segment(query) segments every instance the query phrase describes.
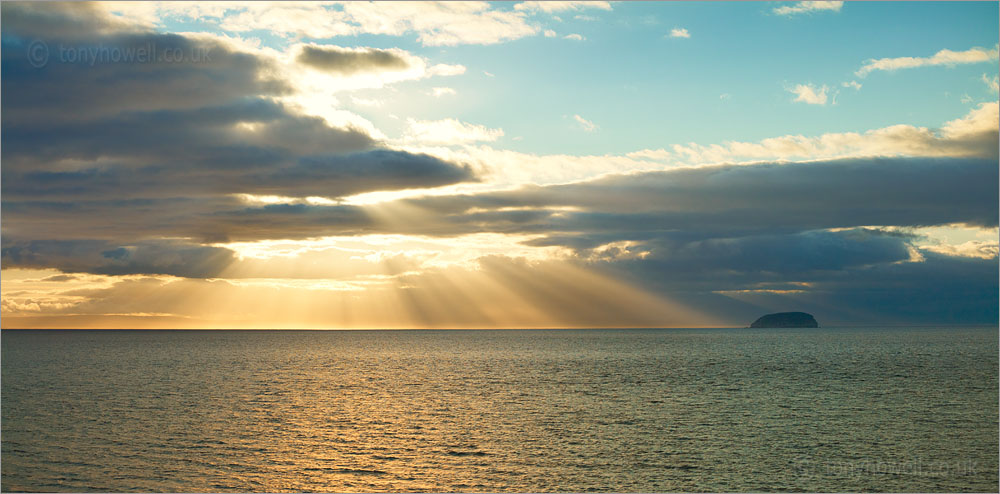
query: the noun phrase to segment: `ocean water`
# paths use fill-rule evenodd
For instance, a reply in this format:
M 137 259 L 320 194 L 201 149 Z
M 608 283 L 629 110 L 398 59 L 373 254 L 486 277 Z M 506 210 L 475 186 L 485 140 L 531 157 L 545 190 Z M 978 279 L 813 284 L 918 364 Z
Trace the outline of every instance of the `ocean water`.
M 2 351 L 2 490 L 7 491 L 979 491 L 998 490 L 998 328 L 826 328 L 810 329 L 455 331 L 78 331 L 2 331 Z

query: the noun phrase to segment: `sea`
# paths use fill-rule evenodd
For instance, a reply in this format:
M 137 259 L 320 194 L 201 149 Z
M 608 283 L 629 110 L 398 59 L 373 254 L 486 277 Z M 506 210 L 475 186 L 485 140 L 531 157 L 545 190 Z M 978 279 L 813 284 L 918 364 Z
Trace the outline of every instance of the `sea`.
M 715 329 L 342 331 L 1 331 L 0 422 L 0 487 L 3 491 L 222 492 L 465 492 L 874 491 L 998 491 L 998 327 L 833 327 L 814 329 Z

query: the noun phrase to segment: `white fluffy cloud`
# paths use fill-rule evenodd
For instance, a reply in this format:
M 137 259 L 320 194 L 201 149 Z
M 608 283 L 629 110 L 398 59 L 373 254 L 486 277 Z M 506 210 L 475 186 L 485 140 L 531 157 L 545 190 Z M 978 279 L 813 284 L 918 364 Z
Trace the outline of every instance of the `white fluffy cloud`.
M 843 5 L 844 1 L 800 1 L 791 6 L 787 5 L 774 8 L 773 11 L 775 14 L 788 16 L 806 13 L 810 13 L 824 11 L 839 11 Z
M 324 39 L 340 36 L 363 34 L 380 34 L 398 36 L 414 33 L 422 44 L 429 46 L 450 46 L 464 44 L 494 44 L 536 34 L 539 28 L 527 22 L 525 9 L 511 11 L 497 9 L 486 2 L 346 2 L 338 5 L 333 2 L 272 3 L 268 2 L 223 2 L 206 4 L 165 2 L 152 5 L 135 6 L 116 2 L 104 8 L 120 15 L 145 24 L 159 24 L 166 17 L 188 18 L 214 24 L 228 32 L 269 31 L 280 36 Z
M 404 142 L 432 145 L 453 145 L 464 144 L 477 141 L 494 141 L 503 136 L 503 129 L 493 129 L 480 125 L 467 123 L 451 118 L 447 119 L 430 121 L 424 120 L 418 120 L 410 118 L 406 120 L 408 125 L 403 138 Z
M 670 37 L 675 38 L 690 38 L 690 34 L 686 28 L 673 28 L 670 33 Z
M 440 97 L 448 95 L 455 95 L 456 91 L 452 88 L 448 87 L 434 87 L 431 91 L 431 95 L 435 97 Z
M 579 34 L 573 33 L 568 35 L 564 36 L 564 39 L 566 39 L 578 41 L 582 41 L 586 39 L 585 37 Z
M 874 71 L 894 71 L 900 69 L 912 68 L 926 66 L 937 66 L 941 65 L 950 66 L 961 64 L 980 63 L 998 59 L 998 47 L 990 49 L 976 47 L 963 51 L 955 51 L 944 49 L 929 57 L 904 57 L 873 59 L 868 60 L 855 74 L 859 77 L 864 77 Z
M 384 102 L 383 100 L 371 98 L 360 98 L 352 95 L 351 99 L 354 104 L 362 106 L 373 107 L 379 107 L 383 106 Z
M 798 102 L 803 102 L 808 104 L 821 105 L 825 105 L 827 101 L 827 91 L 830 89 L 825 85 L 818 87 L 811 84 L 799 84 L 792 88 L 787 90 L 797 96 L 793 101 Z
M 605 1 L 527 1 L 515 5 L 514 9 L 518 11 L 539 11 L 549 13 L 553 13 L 574 10 L 580 10 L 588 8 L 594 8 L 602 10 L 611 10 L 611 6 L 609 2 Z
M 937 131 L 923 127 L 896 125 L 860 133 L 829 133 L 814 137 L 792 135 L 770 138 L 757 142 L 729 142 L 707 146 L 694 144 L 672 146 L 673 158 L 680 163 L 714 163 L 752 160 L 792 160 L 876 156 L 920 156 L 981 157 L 996 156 L 997 150 L 996 145 L 1000 115 L 997 101 L 982 104 L 964 117 L 947 122 Z M 662 153 L 663 159 L 670 157 L 661 150 L 647 151 L 629 153 L 629 156 L 656 159 Z
M 996 133 L 998 126 L 998 119 L 1000 119 L 1000 104 L 997 102 L 989 102 L 981 104 L 964 117 L 947 122 L 942 126 L 941 133 L 942 137 L 949 139 L 963 139 L 977 136 L 987 133 Z
M 659 149 L 648 149 L 627 153 L 626 156 L 635 159 L 644 159 L 662 161 L 670 158 L 673 156 L 671 152 L 665 149 L 661 148 Z

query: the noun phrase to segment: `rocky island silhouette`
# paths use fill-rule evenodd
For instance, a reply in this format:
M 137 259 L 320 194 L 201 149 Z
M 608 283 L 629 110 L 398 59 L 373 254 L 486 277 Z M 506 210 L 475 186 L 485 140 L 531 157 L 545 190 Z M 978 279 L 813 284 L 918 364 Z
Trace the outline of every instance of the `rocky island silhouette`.
M 779 313 L 768 314 L 760 317 L 749 326 L 751 328 L 818 328 L 819 326 L 813 315 L 802 312 L 783 312 Z

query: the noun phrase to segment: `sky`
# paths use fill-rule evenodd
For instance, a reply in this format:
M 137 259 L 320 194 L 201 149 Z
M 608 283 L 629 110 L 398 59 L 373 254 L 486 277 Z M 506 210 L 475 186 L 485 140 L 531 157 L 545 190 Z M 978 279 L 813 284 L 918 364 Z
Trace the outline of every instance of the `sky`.
M 740 327 L 769 312 L 807 311 L 824 326 L 997 324 L 998 317 L 998 6 L 996 2 L 672 2 L 32 3 L 0 4 L 0 244 L 2 328 L 400 328 Z

